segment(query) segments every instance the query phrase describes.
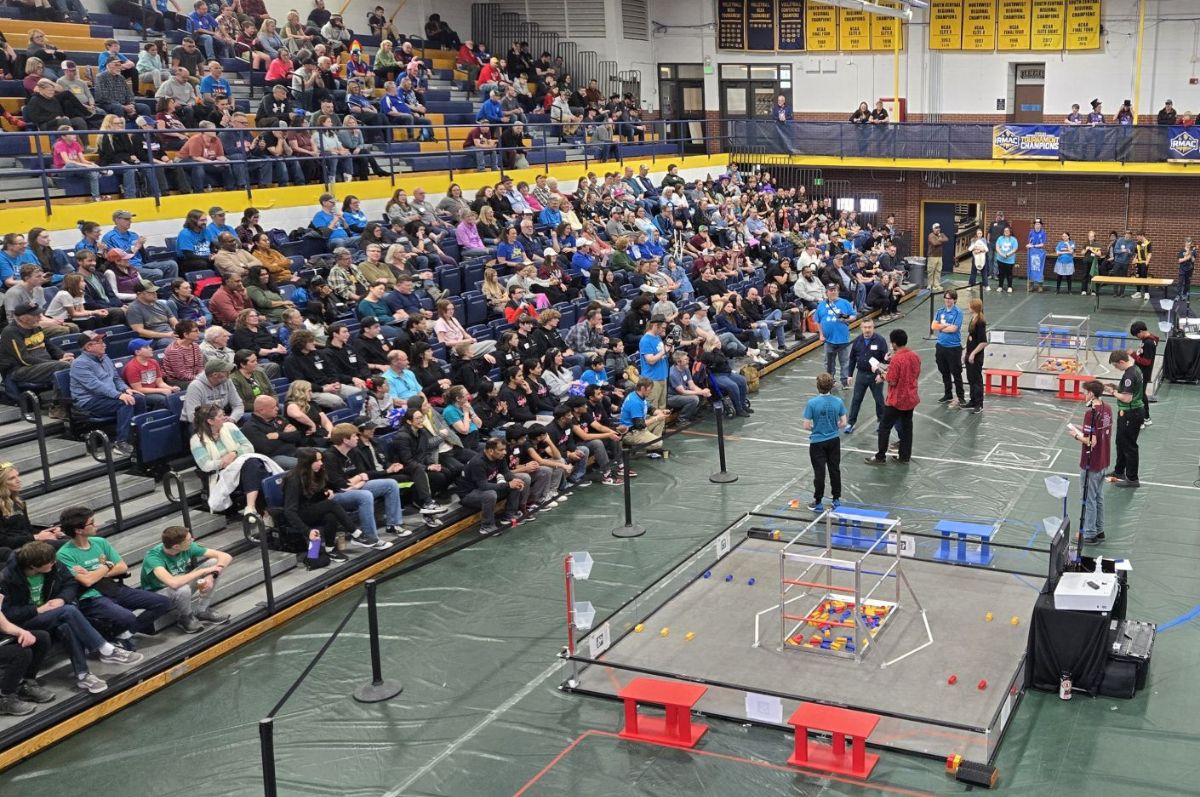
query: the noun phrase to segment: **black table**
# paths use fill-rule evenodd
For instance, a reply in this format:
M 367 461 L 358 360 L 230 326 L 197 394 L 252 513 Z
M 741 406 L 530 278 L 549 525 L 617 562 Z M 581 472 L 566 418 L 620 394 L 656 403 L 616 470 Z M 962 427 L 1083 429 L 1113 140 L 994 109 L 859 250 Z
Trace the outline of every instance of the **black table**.
M 1164 354 L 1163 377 L 1173 383 L 1185 382 L 1190 383 L 1200 382 L 1200 340 L 1179 336 L 1172 336 L 1167 339 Z
M 1119 595 L 1113 612 L 1106 613 L 1055 609 L 1053 593 L 1040 595 L 1034 609 L 1029 633 L 1026 666 L 1025 686 L 1044 691 L 1058 692 L 1062 673 L 1070 673 L 1075 688 L 1096 693 L 1101 682 L 1108 651 L 1111 625 L 1123 612 L 1124 605 L 1123 594 Z

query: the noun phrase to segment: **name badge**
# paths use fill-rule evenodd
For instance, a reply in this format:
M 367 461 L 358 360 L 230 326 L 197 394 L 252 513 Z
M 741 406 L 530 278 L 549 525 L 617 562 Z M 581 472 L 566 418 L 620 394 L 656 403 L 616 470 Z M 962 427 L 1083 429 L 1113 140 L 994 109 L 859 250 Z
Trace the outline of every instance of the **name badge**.
M 351 354 L 348 357 L 348 361 L 352 364 L 357 364 L 358 360 L 356 356 L 357 355 Z
M 872 351 L 877 351 L 878 349 L 878 345 L 873 343 L 870 347 L 871 352 Z
M 322 361 L 318 359 L 314 361 L 314 366 L 317 370 L 322 371 L 324 366 Z

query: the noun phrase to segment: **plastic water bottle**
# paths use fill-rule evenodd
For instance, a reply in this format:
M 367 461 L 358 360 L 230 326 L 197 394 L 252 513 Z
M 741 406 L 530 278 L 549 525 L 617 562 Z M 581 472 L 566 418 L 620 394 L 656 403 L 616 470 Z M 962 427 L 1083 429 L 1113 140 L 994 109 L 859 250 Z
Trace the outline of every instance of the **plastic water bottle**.
M 322 542 L 320 538 L 310 540 L 306 556 L 309 559 L 318 559 L 320 556 Z

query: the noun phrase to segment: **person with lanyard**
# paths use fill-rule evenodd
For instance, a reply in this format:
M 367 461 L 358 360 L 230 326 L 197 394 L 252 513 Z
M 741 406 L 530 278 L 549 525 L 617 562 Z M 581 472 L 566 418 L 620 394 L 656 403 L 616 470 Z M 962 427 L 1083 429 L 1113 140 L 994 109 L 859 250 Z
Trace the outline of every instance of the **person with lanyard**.
M 1129 275 L 1129 269 L 1134 257 L 1135 244 L 1130 231 L 1126 230 L 1122 236 L 1118 237 L 1112 248 L 1113 265 L 1110 276 L 1119 277 L 1125 277 Z M 1114 289 L 1114 296 L 1125 296 L 1125 285 L 1116 285 Z
M 997 282 L 997 292 L 1002 291 L 1007 280 L 1007 293 L 1013 293 L 1013 272 L 1015 265 L 1016 253 L 1019 247 L 1019 242 L 1012 234 L 1011 227 L 1005 224 L 1002 233 L 996 242 L 995 251 L 995 260 L 998 273 Z
M 1137 278 L 1147 278 L 1152 255 L 1152 244 L 1144 232 L 1138 232 L 1134 251 L 1134 261 Z M 1135 300 L 1141 297 L 1144 302 L 1148 302 L 1150 297 L 1149 285 L 1138 285 L 1131 298 Z
M 1178 270 L 1178 284 L 1176 298 L 1186 300 L 1190 299 L 1190 286 L 1195 264 L 1195 249 L 1192 240 L 1189 236 L 1185 241 L 1177 256 Z
M 1056 277 L 1056 295 L 1061 294 L 1063 276 L 1066 277 L 1068 295 L 1073 291 L 1072 285 L 1075 266 L 1074 262 L 1076 247 L 1068 232 L 1062 232 L 1060 241 L 1056 245 L 1056 259 L 1054 270 Z
M 1067 425 L 1072 437 L 1082 444 L 1080 462 L 1083 499 L 1083 517 L 1080 530 L 1084 543 L 1097 543 L 1104 540 L 1104 506 L 1103 502 L 1104 474 L 1110 464 L 1110 445 L 1112 430 L 1112 411 L 1102 400 L 1106 387 L 1097 380 L 1090 380 L 1083 383 L 1082 387 L 1086 409 L 1082 426 Z
M 888 386 L 884 416 L 879 428 L 877 452 L 864 460 L 868 464 L 877 466 L 887 464 L 886 456 L 891 430 L 897 428 L 899 442 L 897 462 L 908 463 L 911 459 L 913 436 L 913 417 L 920 400 L 918 386 L 921 368 L 921 357 L 908 348 L 908 336 L 904 329 L 893 329 L 888 336 L 892 349 L 892 356 L 884 375 Z
M 883 365 L 889 356 L 889 348 L 886 340 L 876 332 L 874 319 L 867 318 L 862 321 L 860 329 L 861 334 L 852 343 L 850 351 L 851 366 L 856 370 L 848 422 L 842 430 L 846 434 L 851 434 L 857 422 L 859 411 L 867 390 L 870 390 L 874 401 L 877 424 L 881 422 L 885 405 L 882 380 Z
M 972 314 L 968 326 L 967 342 L 964 351 L 964 367 L 970 392 L 970 400 L 966 406 L 972 414 L 982 413 L 984 396 L 983 371 L 985 357 L 984 350 L 988 344 L 986 319 L 983 310 L 983 304 L 980 299 L 974 298 L 969 301 L 969 308 Z
M 666 318 L 659 313 L 651 318 L 646 330 L 639 343 L 640 365 L 640 376 L 652 380 L 652 389 L 649 396 L 649 404 L 657 409 L 664 409 L 667 405 L 667 382 L 669 374 L 671 348 L 663 341 L 666 331 Z
M 824 372 L 816 377 L 818 396 L 811 398 L 806 404 L 803 415 L 803 427 L 810 432 L 809 456 L 814 473 L 814 499 L 806 506 L 816 512 L 822 511 L 826 472 L 828 468 L 831 489 L 832 507 L 835 511 L 839 507 L 841 498 L 840 441 L 839 430 L 846 426 L 847 418 L 845 406 L 841 398 L 830 395 L 834 382 L 833 376 Z
M 1116 487 L 1131 488 L 1140 487 L 1138 438 L 1144 420 L 1144 384 L 1141 372 L 1127 351 L 1120 350 L 1110 353 L 1109 362 L 1122 371 L 1116 386 L 1109 384 L 1105 386 L 1105 394 L 1116 397 L 1118 410 L 1116 440 L 1117 458 L 1112 472 L 1106 479 Z
M 839 290 L 837 284 L 831 283 L 826 286 L 825 297 L 817 306 L 814 312 L 819 328 L 819 337 L 824 346 L 825 364 L 825 371 L 838 379 L 843 387 L 849 387 L 849 369 L 850 341 L 849 326 L 857 317 L 852 306 L 847 300 L 838 298 Z
M 944 394 L 937 402 L 944 404 L 953 402 L 952 389 L 957 398 L 957 404 L 951 406 L 960 406 L 964 404 L 964 388 L 962 378 L 962 365 L 963 357 L 961 332 L 964 313 L 957 306 L 957 293 L 953 290 L 947 290 L 943 295 L 945 305 L 936 312 L 930 327 L 937 335 L 935 351 L 935 361 L 944 385 Z
M 1046 235 L 1040 218 L 1035 220 L 1034 225 L 1028 236 L 1026 247 L 1028 255 L 1027 268 L 1027 274 L 1028 288 L 1030 292 L 1044 292 L 1044 276 Z

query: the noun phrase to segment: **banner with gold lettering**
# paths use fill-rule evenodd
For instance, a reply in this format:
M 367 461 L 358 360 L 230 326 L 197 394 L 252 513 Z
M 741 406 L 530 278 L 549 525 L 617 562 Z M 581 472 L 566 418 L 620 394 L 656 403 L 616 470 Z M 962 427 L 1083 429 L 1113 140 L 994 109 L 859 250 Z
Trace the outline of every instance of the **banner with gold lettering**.
M 772 52 L 776 49 L 775 6 L 775 0 L 746 0 L 746 49 L 750 51 Z
M 1029 30 L 1033 22 L 1033 0 L 1000 0 L 997 17 L 996 32 L 996 49 L 1002 51 L 1029 50 Z
M 1062 50 L 1064 46 L 1065 30 L 1065 3 L 1061 0 L 1033 0 L 1032 11 L 1032 24 L 1030 49 L 1034 51 L 1049 51 Z
M 870 24 L 866 11 L 839 8 L 838 32 L 839 40 L 839 49 L 844 52 L 850 52 L 867 51 L 871 49 Z
M 809 0 L 806 5 L 805 12 L 806 29 L 805 33 L 806 49 L 811 52 L 833 52 L 838 49 L 837 20 L 836 8 Z
M 1040 125 L 1008 124 L 994 126 L 992 159 L 1056 159 L 1060 157 L 1061 139 L 1061 125 Z
M 801 51 L 805 49 L 804 30 L 805 26 L 804 11 L 804 0 L 776 0 L 778 49 L 782 51 Z
M 903 25 L 901 19 L 871 13 L 870 17 L 871 31 L 871 45 L 873 50 L 880 51 L 891 51 L 896 48 L 895 37 L 900 36 L 898 48 L 904 49 L 903 32 Z M 900 10 L 901 6 L 897 0 L 877 0 L 878 5 Z
M 723 50 L 745 50 L 745 5 L 744 0 L 717 0 L 717 48 Z
M 996 49 L 996 0 L 964 0 L 964 21 L 962 33 L 962 50 L 967 51 L 979 51 L 990 52 Z
M 960 50 L 962 46 L 963 0 L 931 0 L 930 5 L 929 50 Z
M 1101 45 L 1100 31 L 1101 21 L 1101 0 L 1072 0 L 1067 4 L 1066 17 L 1066 50 L 1090 50 L 1099 49 Z

